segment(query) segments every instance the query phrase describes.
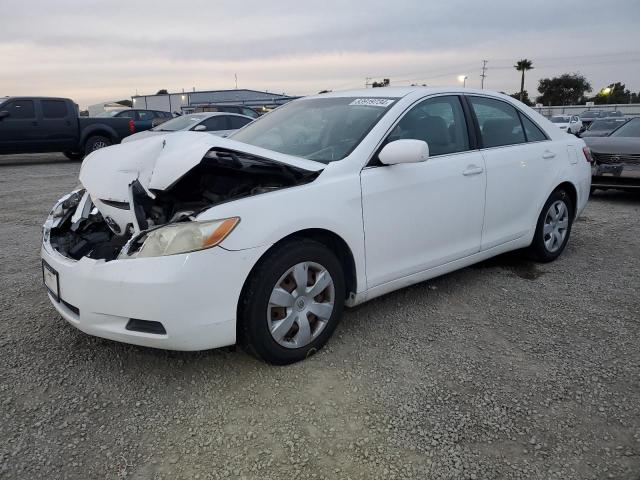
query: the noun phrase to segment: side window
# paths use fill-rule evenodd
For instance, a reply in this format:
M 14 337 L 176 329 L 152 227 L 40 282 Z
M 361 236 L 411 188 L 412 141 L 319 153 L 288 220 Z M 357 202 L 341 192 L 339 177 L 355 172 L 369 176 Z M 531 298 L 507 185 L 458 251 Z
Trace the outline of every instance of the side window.
M 249 108 L 243 107 L 242 110 L 242 114 L 253 118 L 257 118 L 258 116 L 258 114 L 253 110 Z
M 243 118 L 245 117 L 234 116 L 230 116 L 229 119 L 230 125 L 230 129 L 237 129 L 241 128 L 252 121 L 251 119 Z
M 16 100 L 11 102 L 10 102 L 3 107 L 3 111 L 4 110 L 8 111 L 10 115 L 8 119 L 35 119 L 34 102 L 31 100 Z
M 525 135 L 516 109 L 508 103 L 501 101 L 484 97 L 468 96 L 478 121 L 481 133 L 483 146 L 486 148 L 526 143 Z
M 138 111 L 138 119 L 141 120 L 153 120 L 154 116 L 153 112 L 151 111 L 142 110 Z
M 61 100 L 42 100 L 41 103 L 43 115 L 44 118 L 63 118 L 67 116 L 67 107 L 65 102 Z
M 135 117 L 136 111 L 134 110 L 127 110 L 118 114 L 117 116 L 120 117 L 126 118 L 130 118 L 134 119 Z
M 456 96 L 442 96 L 428 99 L 420 103 L 407 112 L 388 137 L 386 141 L 392 141 L 400 139 L 415 139 L 427 142 L 430 156 L 446 154 L 469 150 L 469 141 L 467 127 L 460 99 Z
M 520 113 L 520 117 L 525 130 L 526 140 L 529 142 L 534 142 L 547 140 L 546 136 L 538 126 L 524 115 Z
M 207 131 L 215 131 L 226 130 L 228 129 L 227 124 L 227 115 L 218 115 L 209 118 L 200 123 L 201 125 L 205 125 Z

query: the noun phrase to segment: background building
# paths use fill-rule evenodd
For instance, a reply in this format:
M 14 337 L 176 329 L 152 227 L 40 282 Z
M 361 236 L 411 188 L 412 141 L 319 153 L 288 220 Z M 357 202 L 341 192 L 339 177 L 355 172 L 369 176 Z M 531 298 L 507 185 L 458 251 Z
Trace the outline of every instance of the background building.
M 196 107 L 213 104 L 242 105 L 265 111 L 288 102 L 298 97 L 246 89 L 234 89 L 232 90 L 218 90 L 146 95 L 132 96 L 133 108 L 167 111 L 174 113 L 192 113 Z
M 129 108 L 125 105 L 118 103 L 114 101 L 110 101 L 104 102 L 98 104 L 90 105 L 87 108 L 89 116 L 94 116 L 98 114 L 102 113 L 106 111 L 116 111 L 125 110 Z

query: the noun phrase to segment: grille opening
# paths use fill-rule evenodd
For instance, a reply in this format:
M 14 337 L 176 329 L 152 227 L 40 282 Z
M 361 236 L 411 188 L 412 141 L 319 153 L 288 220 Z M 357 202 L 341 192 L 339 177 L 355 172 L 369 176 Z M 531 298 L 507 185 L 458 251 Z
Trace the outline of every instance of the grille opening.
M 126 326 L 126 330 L 135 331 L 143 333 L 158 334 L 166 334 L 166 331 L 162 323 L 155 321 L 149 321 L 137 319 L 129 319 L 129 320 Z

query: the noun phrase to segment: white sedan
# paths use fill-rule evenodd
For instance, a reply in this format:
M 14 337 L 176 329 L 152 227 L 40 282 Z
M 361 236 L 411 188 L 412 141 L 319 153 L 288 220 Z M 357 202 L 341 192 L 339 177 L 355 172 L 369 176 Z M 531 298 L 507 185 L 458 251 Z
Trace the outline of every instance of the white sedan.
M 556 125 L 560 129 L 568 133 L 574 134 L 578 134 L 582 130 L 583 126 L 581 119 L 576 115 L 558 115 L 550 118 L 550 121 Z
M 214 135 L 223 136 L 227 136 L 254 120 L 254 118 L 239 114 L 220 112 L 207 112 L 205 113 L 199 113 L 187 114 L 174 118 L 148 130 L 136 133 L 123 139 L 121 143 L 126 143 L 154 136 L 164 135 L 180 131 L 193 131 L 206 132 Z
M 63 318 L 88 334 L 139 345 L 178 350 L 200 350 L 240 343 L 259 358 L 281 365 L 303 359 L 323 346 L 336 328 L 344 308 L 512 250 L 525 249 L 533 259 L 546 263 L 559 257 L 568 242 L 573 222 L 588 202 L 591 175 L 589 151 L 581 139 L 565 135 L 544 117 L 508 96 L 469 88 L 373 88 L 325 94 L 292 101 L 227 138 L 185 132 L 99 149 L 84 160 L 80 174 L 82 187 L 60 199 L 45 222 L 42 250 L 43 276 L 50 300 Z

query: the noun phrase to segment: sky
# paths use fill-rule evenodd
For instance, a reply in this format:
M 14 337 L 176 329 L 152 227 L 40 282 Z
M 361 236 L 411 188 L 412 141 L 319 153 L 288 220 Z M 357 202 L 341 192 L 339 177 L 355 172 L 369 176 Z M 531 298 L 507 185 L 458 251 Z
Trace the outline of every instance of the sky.
M 520 90 L 520 74 L 512 67 L 519 58 L 531 58 L 535 69 L 527 73 L 525 88 L 535 97 L 539 79 L 576 71 L 586 76 L 596 91 L 618 80 L 634 91 L 640 91 L 640 0 L 619 0 L 613 3 L 589 0 L 564 1 L 472 0 L 317 1 L 293 0 L 191 0 L 187 2 L 158 0 L 0 0 L 0 95 L 44 95 L 72 97 L 81 107 L 104 101 L 128 98 L 136 94 L 153 94 L 164 88 L 172 92 L 236 88 L 247 88 L 294 95 L 312 94 L 324 89 L 339 90 L 364 87 L 367 77 L 390 79 L 392 85 L 428 84 L 433 86 L 456 85 L 460 75 L 467 75 L 466 86 L 479 88 L 482 60 L 488 60 L 484 88 L 512 93 Z

